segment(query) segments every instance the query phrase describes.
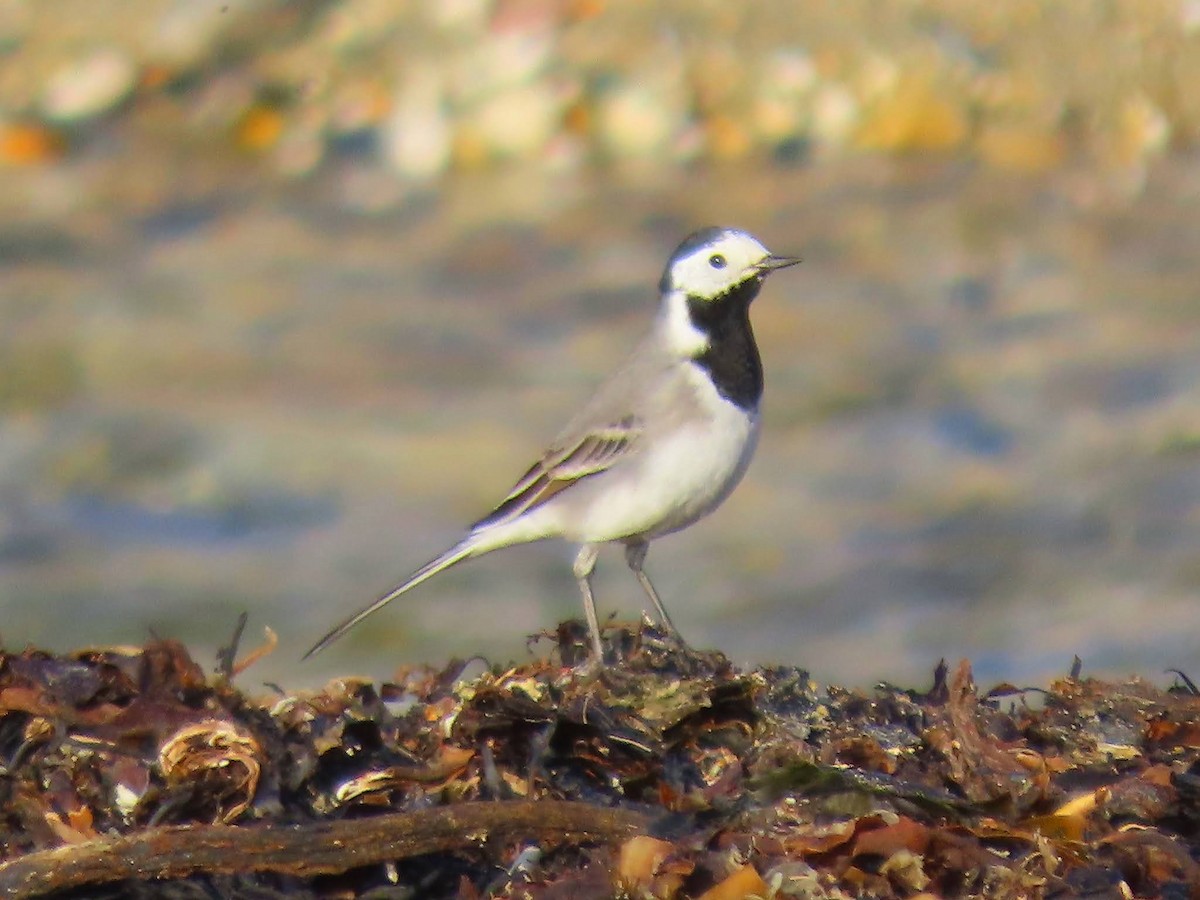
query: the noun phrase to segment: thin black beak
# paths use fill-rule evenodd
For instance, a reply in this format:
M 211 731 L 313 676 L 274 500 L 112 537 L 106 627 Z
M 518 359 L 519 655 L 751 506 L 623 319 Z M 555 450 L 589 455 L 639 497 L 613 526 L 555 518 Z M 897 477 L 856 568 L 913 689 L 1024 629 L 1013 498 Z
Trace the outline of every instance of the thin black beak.
M 770 255 L 755 265 L 756 270 L 763 274 L 798 264 L 803 260 L 797 257 L 789 257 Z

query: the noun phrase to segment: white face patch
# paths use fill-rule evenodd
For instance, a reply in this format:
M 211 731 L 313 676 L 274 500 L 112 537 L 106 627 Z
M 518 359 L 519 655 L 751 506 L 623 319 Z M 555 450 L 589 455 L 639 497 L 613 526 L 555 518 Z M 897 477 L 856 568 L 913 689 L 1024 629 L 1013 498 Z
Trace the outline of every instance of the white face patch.
M 687 296 L 681 292 L 673 291 L 664 297 L 658 326 L 670 351 L 683 358 L 693 358 L 703 353 L 709 346 L 709 339 L 706 333 L 695 326 L 691 318 L 687 304 Z
M 731 229 L 719 233 L 714 239 L 671 261 L 669 265 L 670 284 L 675 292 L 707 299 L 719 297 L 733 287 L 755 274 L 756 267 L 771 254 L 759 241 L 747 233 Z

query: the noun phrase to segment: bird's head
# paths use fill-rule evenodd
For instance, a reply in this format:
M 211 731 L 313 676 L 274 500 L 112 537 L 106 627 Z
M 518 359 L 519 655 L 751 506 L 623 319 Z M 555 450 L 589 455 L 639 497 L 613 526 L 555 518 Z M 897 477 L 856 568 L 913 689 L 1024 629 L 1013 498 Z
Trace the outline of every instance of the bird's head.
M 759 283 L 772 271 L 799 263 L 798 258 L 774 256 L 759 240 L 746 232 L 730 228 L 710 227 L 695 232 L 686 238 L 671 255 L 659 284 L 661 293 L 678 292 L 700 301 L 715 301 L 751 280 Z
M 670 344 L 683 355 L 692 356 L 704 351 L 709 346 L 711 322 L 729 315 L 744 316 L 746 308 L 756 295 L 764 279 L 773 271 L 800 263 L 798 258 L 773 255 L 758 239 L 745 232 L 733 228 L 709 227 L 695 232 L 686 238 L 671 255 L 659 284 L 664 306 L 664 322 Z

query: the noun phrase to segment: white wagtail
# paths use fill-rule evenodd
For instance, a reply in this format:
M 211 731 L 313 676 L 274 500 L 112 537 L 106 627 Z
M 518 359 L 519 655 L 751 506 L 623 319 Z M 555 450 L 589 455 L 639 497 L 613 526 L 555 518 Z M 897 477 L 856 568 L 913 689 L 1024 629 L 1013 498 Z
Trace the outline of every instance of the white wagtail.
M 650 334 L 584 406 L 492 512 L 472 525 L 462 540 L 415 572 L 408 580 L 335 627 L 305 655 L 318 653 L 376 610 L 454 564 L 505 547 L 557 536 L 582 545 L 572 567 L 582 595 L 595 661 L 604 656 L 591 582 L 600 544 L 624 543 L 626 560 L 670 634 L 680 637 L 643 567 L 650 540 L 687 527 L 712 511 L 728 496 L 744 474 L 757 444 L 763 379 L 760 357 L 750 325 L 749 308 L 767 275 L 800 260 L 772 255 L 757 239 L 741 230 L 711 227 L 693 233 L 673 252 L 660 281 L 660 309 Z

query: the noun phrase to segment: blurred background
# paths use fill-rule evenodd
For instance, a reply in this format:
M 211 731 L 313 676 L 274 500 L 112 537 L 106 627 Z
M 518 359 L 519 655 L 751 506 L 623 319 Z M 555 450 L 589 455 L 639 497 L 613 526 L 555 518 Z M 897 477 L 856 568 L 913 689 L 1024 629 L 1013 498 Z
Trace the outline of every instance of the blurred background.
M 140 643 L 150 632 L 183 639 L 206 666 L 246 609 L 248 647 L 270 626 L 281 646 L 240 680 L 302 688 L 341 672 L 386 677 L 399 665 L 483 653 L 498 661 L 527 659 L 526 635 L 580 613 L 567 546 L 549 543 L 494 554 L 431 581 L 310 663 L 298 658 L 332 623 L 395 584 L 493 506 L 580 401 L 645 331 L 666 256 L 686 233 L 707 223 L 741 226 L 806 264 L 772 280 L 754 309 L 768 379 L 764 439 L 745 483 L 715 516 L 653 546 L 647 566 L 685 635 L 741 661 L 798 663 L 824 682 L 926 684 L 937 658 L 971 656 L 980 680 L 1040 684 L 1082 657 L 1086 674 L 1200 672 L 1200 156 L 1200 1 L 862 0 L 727 2 L 607 0 L 121 0 L 0 0 L 0 632 L 7 647 Z M 601 612 L 636 617 L 643 598 L 616 550 L 601 556 L 597 588 Z

